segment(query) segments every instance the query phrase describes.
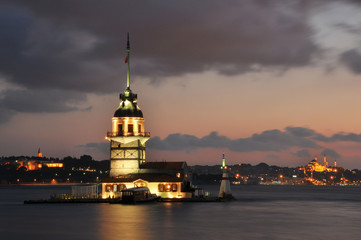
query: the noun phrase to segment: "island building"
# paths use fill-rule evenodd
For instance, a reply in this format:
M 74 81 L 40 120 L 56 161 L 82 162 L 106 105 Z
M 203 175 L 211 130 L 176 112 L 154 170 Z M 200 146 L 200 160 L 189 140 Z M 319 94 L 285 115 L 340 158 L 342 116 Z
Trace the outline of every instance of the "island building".
M 145 131 L 145 119 L 142 112 L 137 103 L 137 95 L 130 89 L 130 52 L 129 33 L 127 39 L 127 55 L 125 61 L 127 65 L 127 86 L 124 92 L 120 94 L 120 106 L 116 109 L 112 119 L 112 131 L 107 133 L 106 139 L 110 142 L 110 177 L 102 180 L 102 198 L 112 198 L 119 197 L 123 189 L 138 187 L 148 187 L 151 193 L 164 198 L 192 198 L 192 190 L 191 177 L 186 162 L 150 162 L 146 161 L 146 143 L 150 137 L 150 133 Z

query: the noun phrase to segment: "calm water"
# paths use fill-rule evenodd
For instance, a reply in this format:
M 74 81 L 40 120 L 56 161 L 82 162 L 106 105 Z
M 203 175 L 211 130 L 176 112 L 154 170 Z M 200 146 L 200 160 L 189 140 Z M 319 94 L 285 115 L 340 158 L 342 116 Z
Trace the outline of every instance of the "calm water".
M 138 239 L 291 239 L 361 239 L 361 187 L 326 187 L 304 186 L 232 186 L 233 193 L 238 200 L 233 202 L 225 203 L 158 203 L 143 205 L 80 204 L 52 204 L 26 205 L 22 204 L 23 200 L 34 199 L 47 199 L 51 193 L 62 193 L 71 191 L 69 186 L 17 186 L 13 187 L 0 187 L 0 240 L 33 239 L 41 240 L 96 239 L 109 240 Z M 215 186 L 207 186 L 206 189 L 216 193 L 219 188 Z

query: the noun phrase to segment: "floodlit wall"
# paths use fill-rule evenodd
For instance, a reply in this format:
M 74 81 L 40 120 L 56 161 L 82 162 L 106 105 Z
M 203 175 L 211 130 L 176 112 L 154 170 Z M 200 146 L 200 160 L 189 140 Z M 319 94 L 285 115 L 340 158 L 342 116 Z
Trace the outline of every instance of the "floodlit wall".
M 114 198 L 121 197 L 121 190 L 123 190 L 119 186 L 123 185 L 127 188 L 142 187 L 148 187 L 151 193 L 156 195 L 162 198 L 192 198 L 192 192 L 181 192 L 182 182 L 147 182 L 138 180 L 134 182 L 128 183 L 102 183 L 102 199 L 109 198 Z M 161 184 L 163 186 L 163 190 L 159 188 Z M 174 192 L 174 185 L 176 186 L 176 190 Z M 116 187 L 113 186 L 116 185 Z

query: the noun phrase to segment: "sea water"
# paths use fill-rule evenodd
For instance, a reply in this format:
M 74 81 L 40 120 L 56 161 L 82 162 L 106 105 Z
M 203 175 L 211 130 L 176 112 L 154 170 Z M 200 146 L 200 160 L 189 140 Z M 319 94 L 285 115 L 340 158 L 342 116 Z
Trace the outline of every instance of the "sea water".
M 97 204 L 23 204 L 24 200 L 48 199 L 52 193 L 70 193 L 70 186 L 0 186 L 0 240 L 34 239 L 39 240 L 100 239 L 104 240 L 143 239 L 279 239 L 291 240 L 296 239 L 340 239 L 344 240 L 361 239 L 361 187 L 303 186 L 246 186 L 238 185 L 231 188 L 237 200 L 232 202 L 186 203 L 152 203 L 139 205 Z M 218 186 L 204 186 L 205 189 L 217 194 Z

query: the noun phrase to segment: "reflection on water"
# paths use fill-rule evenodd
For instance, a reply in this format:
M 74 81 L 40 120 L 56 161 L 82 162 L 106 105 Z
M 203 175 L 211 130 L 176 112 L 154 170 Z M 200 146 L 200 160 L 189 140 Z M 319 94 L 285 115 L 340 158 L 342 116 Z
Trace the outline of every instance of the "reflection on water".
M 0 187 L 0 239 L 34 239 L 38 240 L 45 239 L 100 239 L 104 240 L 139 239 L 274 239 L 296 240 L 301 239 L 360 239 L 361 229 L 358 225 L 361 221 L 361 188 L 314 187 L 270 186 L 241 186 L 232 188 L 238 201 L 227 203 L 159 203 L 140 205 L 99 204 L 71 204 L 27 205 L 20 204 L 25 199 L 37 199 L 41 196 L 50 194 L 49 191 L 58 192 L 66 190 L 57 188 L 16 188 Z M 214 187 L 215 193 L 219 187 Z
M 101 204 L 99 213 L 99 217 L 100 239 L 109 240 L 118 239 L 147 239 L 147 236 L 151 236 L 151 227 L 148 223 L 151 219 L 151 213 L 146 206 L 112 204 L 114 205 L 106 204 Z

